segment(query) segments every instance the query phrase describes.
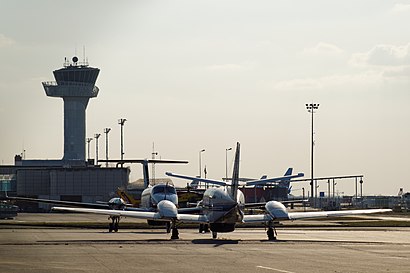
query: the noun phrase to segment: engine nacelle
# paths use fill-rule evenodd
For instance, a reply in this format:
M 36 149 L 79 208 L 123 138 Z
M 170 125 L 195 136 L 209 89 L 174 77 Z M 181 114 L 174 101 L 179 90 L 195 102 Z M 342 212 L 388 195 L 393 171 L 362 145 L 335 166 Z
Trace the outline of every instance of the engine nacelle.
M 163 200 L 159 202 L 157 206 L 158 211 L 162 218 L 175 219 L 177 218 L 178 211 L 175 204 L 172 202 L 168 200 Z
M 275 219 L 281 220 L 282 219 L 289 219 L 288 213 L 286 207 L 281 203 L 277 201 L 270 201 L 266 203 L 265 208 L 269 215 Z

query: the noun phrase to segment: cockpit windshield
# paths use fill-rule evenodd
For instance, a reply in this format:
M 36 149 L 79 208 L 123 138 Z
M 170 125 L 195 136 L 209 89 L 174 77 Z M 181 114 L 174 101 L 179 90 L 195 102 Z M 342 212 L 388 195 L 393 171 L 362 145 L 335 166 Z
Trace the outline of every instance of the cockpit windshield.
M 153 188 L 153 194 L 163 193 L 164 194 L 176 194 L 176 191 L 174 187 L 173 186 L 165 185 L 158 185 Z

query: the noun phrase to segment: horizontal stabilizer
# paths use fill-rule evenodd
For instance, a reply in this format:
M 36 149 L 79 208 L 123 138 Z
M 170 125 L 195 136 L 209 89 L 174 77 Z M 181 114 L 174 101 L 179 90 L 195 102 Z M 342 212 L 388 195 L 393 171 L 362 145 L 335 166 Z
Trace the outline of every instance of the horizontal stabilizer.
M 164 173 L 168 176 L 179 178 L 183 179 L 196 181 L 201 182 L 203 182 L 220 186 L 224 186 L 228 185 L 224 182 L 222 181 L 208 179 L 196 177 L 189 176 L 183 175 L 175 174 L 168 172 Z

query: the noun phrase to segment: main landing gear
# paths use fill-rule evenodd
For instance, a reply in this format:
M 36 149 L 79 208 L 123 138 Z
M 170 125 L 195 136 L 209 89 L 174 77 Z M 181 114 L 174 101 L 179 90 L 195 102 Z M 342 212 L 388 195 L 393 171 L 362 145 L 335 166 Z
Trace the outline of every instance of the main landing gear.
M 176 226 L 176 222 L 174 220 L 171 225 L 173 226 L 171 227 L 172 229 L 171 239 L 174 240 L 179 239 L 179 232 Z
M 212 231 L 212 237 L 213 239 L 217 239 L 217 232 L 216 231 Z
M 111 224 L 110 222 L 109 225 L 109 232 L 116 231 L 114 232 L 118 232 L 119 224 L 120 217 L 118 216 L 111 216 L 108 218 L 112 220 Z
M 207 224 L 200 224 L 199 227 L 199 233 L 208 233 L 209 231 L 209 225 Z
M 269 222 L 269 224 L 267 232 L 268 239 L 269 241 L 273 241 L 277 240 L 277 233 L 273 222 Z
M 171 232 L 171 223 L 170 222 L 166 222 L 166 232 L 169 233 Z

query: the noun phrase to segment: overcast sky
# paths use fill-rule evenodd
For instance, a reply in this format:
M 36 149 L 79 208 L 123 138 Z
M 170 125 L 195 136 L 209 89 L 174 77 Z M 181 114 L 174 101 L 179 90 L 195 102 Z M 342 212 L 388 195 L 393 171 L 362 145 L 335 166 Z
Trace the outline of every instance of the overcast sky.
M 189 160 L 190 164 L 182 166 L 156 166 L 156 177 L 162 176 L 166 170 L 191 175 L 199 175 L 199 150 L 206 149 L 201 158 L 210 178 L 219 179 L 225 176 L 225 149 L 235 146 L 236 140 L 241 143 L 241 177 L 281 176 L 288 166 L 310 178 L 310 115 L 305 108 L 305 103 L 321 103 L 315 117 L 315 177 L 364 174 L 364 194 L 385 194 L 396 195 L 400 187 L 410 192 L 408 173 L 410 162 L 410 1 L 358 0 L 328 1 L 224 1 L 106 1 L 0 1 L 0 124 L 1 128 L 0 159 L 2 164 L 14 164 L 14 155 L 26 150 L 26 159 L 61 159 L 63 154 L 63 99 L 46 97 L 41 81 L 54 80 L 52 71 L 61 68 L 65 57 L 72 58 L 76 53 L 82 61 L 84 45 L 89 65 L 102 69 L 96 85 L 101 89 L 98 97 L 90 100 L 87 111 L 87 136 L 91 137 L 110 126 L 110 158 L 120 158 L 120 133 L 119 118 L 125 118 L 125 158 L 151 158 L 153 143 L 160 158 Z M 339 181 L 335 190 L 349 194 L 355 193 L 352 181 Z M 134 166 L 131 173 L 131 181 L 141 177 L 140 167 Z M 105 157 L 105 140 L 100 138 L 100 158 Z M 228 168 L 231 175 L 233 151 L 228 151 Z M 298 195 L 302 187 L 309 188 L 306 183 L 293 186 Z M 327 191 L 327 183 L 322 183 L 318 191 Z M 95 144 L 93 140 L 90 154 L 95 155 Z

